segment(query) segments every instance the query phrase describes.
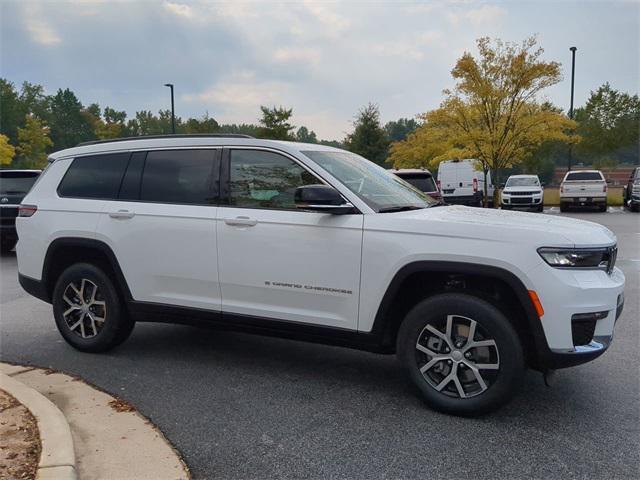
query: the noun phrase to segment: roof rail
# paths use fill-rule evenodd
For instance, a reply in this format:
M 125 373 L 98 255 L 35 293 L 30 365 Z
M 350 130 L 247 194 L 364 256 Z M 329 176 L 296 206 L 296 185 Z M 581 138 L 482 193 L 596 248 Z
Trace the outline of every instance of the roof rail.
M 206 133 L 204 134 L 174 134 L 152 135 L 129 137 L 125 137 L 101 140 L 88 141 L 77 144 L 77 146 L 84 146 L 115 142 L 136 140 L 159 139 L 182 138 L 243 138 L 252 139 L 252 136 L 244 134 L 222 133 Z

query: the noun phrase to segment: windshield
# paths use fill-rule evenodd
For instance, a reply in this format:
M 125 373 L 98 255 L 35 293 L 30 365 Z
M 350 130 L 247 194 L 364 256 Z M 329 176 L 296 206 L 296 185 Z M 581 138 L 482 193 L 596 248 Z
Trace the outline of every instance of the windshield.
M 5 194 L 26 194 L 34 184 L 39 174 L 35 172 L 0 172 L 0 193 Z
M 432 176 L 427 174 L 395 174 L 415 187 L 419 190 L 423 192 L 433 192 L 437 191 L 436 185 Z
M 505 186 L 508 187 L 533 186 L 539 186 L 540 184 L 538 178 L 534 177 L 510 177 L 507 181 Z
M 302 151 L 305 155 L 329 172 L 368 205 L 377 212 L 389 211 L 405 208 L 423 208 L 438 204 L 438 202 L 390 172 L 368 160 L 358 155 L 344 151 Z
M 572 172 L 567 175 L 565 181 L 594 181 L 592 180 L 604 181 L 600 173 L 601 172 Z

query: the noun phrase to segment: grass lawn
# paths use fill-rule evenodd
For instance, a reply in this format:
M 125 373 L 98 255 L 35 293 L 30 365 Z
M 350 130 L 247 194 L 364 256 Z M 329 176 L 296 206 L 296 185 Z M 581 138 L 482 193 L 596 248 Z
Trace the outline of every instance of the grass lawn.
M 613 206 L 621 206 L 623 203 L 623 199 L 622 194 L 623 190 L 622 187 L 610 187 L 608 190 L 608 197 L 607 201 L 608 205 Z M 544 206 L 555 206 L 559 205 L 559 188 L 545 188 L 544 193 Z

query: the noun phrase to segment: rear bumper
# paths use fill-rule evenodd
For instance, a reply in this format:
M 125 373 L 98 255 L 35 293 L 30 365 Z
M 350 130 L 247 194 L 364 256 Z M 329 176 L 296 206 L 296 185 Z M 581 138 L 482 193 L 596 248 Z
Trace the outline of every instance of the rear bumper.
M 478 192 L 477 194 L 461 196 L 457 195 L 442 195 L 442 200 L 449 204 L 460 205 L 475 206 L 481 204 L 483 199 L 482 193 Z
M 19 274 L 18 279 L 21 286 L 26 292 L 35 297 L 48 303 L 51 303 L 51 299 L 43 282 L 21 274 Z
M 577 196 L 573 197 L 568 197 L 560 196 L 560 203 L 564 204 L 573 205 L 578 205 L 582 206 L 587 205 L 601 205 L 607 202 L 607 196 L 587 196 L 581 197 Z

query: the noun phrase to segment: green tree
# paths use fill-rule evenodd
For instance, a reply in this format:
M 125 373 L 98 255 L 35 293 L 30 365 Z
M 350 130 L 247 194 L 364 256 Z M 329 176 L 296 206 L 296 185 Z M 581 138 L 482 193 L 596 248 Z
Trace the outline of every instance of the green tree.
M 386 133 L 384 129 L 381 125 L 379 108 L 376 104 L 370 103 L 360 110 L 353 123 L 354 131 L 346 137 L 344 144 L 347 149 L 366 158 L 379 165 L 383 165 L 388 153 L 389 141 Z
M 640 98 L 636 95 L 631 95 L 614 89 L 606 82 L 591 94 L 585 106 L 576 110 L 575 117 L 578 123 L 577 133 L 583 138 L 575 150 L 578 157 L 589 163 L 605 163 L 610 165 L 624 162 L 636 164 L 640 163 Z
M 56 95 L 51 98 L 51 139 L 58 150 L 76 146 L 78 143 L 95 139 L 94 127 L 92 119 L 84 109 L 81 103 L 73 92 L 68 89 L 63 90 L 59 89 Z
M 384 129 L 387 135 L 388 139 L 392 142 L 400 141 L 404 140 L 407 136 L 418 128 L 420 124 L 414 119 L 405 118 L 401 118 L 396 121 L 390 121 L 385 124 Z
M 109 107 L 105 107 L 103 117 L 104 115 L 104 120 L 100 119 L 99 106 L 97 112 L 96 110 L 97 105 L 94 104 L 85 110 L 87 114 L 92 116 L 95 118 L 94 129 L 96 136 L 100 139 L 110 139 L 124 137 L 126 129 L 126 112 L 122 111 L 117 111 L 114 109 Z M 96 113 L 98 114 L 96 119 Z
M 259 131 L 259 136 L 266 139 L 291 140 L 294 138 L 291 132 L 295 127 L 289 123 L 289 121 L 292 115 L 292 109 L 287 109 L 283 107 L 277 107 L 269 108 L 265 106 L 260 106 L 262 116 L 259 123 L 260 123 L 261 127 Z
M 306 126 L 301 126 L 296 132 L 295 137 L 296 141 L 304 143 L 314 143 L 312 144 L 319 143 L 315 132 L 309 130 Z
M 17 144 L 17 128 L 23 125 L 26 112 L 13 83 L 5 79 L 0 78 L 0 133 L 7 136 L 10 143 Z
M 500 184 L 500 170 L 520 164 L 546 141 L 575 142 L 580 138 L 568 135 L 577 125 L 547 103 L 539 103 L 536 98 L 545 89 L 559 82 L 561 78 L 560 63 L 542 60 L 543 48 L 536 48 L 536 38 L 529 38 L 520 45 L 496 40 L 493 44 L 487 37 L 477 40 L 479 57 L 475 58 L 469 53 L 463 53 L 451 73 L 457 83 L 453 90 L 445 90 L 445 99 L 438 108 L 423 115 L 424 124 L 404 141 L 395 143 L 392 147 L 391 160 L 396 167 L 427 166 L 434 168 L 441 161 L 454 158 L 476 158 L 485 172 L 490 170 L 495 184 Z M 495 189 L 494 206 L 499 207 L 499 189 Z
M 20 163 L 23 167 L 34 168 L 44 168 L 47 163 L 47 151 L 53 144 L 49 134 L 49 128 L 43 124 L 41 120 L 32 115 L 27 115 L 25 121 L 25 128 L 18 128 L 18 143 L 17 152 L 19 156 Z
M 0 134 L 0 166 L 5 166 L 10 165 L 15 155 L 15 147 L 9 143 L 9 139 L 5 134 Z
M 184 127 L 185 129 L 185 133 L 193 134 L 197 134 L 214 133 L 218 132 L 220 127 L 217 121 L 213 118 L 209 116 L 208 111 L 201 120 L 193 118 L 189 118 L 185 123 Z

